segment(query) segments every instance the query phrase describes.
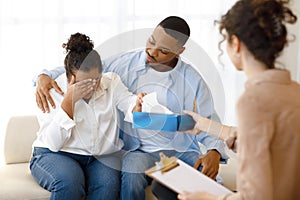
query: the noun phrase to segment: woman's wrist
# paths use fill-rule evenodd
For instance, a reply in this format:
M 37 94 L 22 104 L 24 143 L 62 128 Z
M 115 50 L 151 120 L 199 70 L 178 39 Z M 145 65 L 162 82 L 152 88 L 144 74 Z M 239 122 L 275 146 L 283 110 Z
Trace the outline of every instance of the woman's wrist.
M 207 124 L 207 132 L 214 135 L 218 137 L 220 137 L 221 134 L 222 136 L 223 126 L 221 123 L 217 122 L 207 119 L 208 120 L 210 121 Z

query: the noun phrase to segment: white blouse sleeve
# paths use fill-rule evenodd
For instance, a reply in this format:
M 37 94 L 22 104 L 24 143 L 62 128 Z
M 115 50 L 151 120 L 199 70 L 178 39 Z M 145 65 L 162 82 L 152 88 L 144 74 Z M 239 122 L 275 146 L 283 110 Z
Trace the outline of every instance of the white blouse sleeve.
M 39 122 L 40 126 L 39 135 L 38 139 L 44 144 L 52 151 L 56 152 L 63 148 L 64 144 L 68 141 L 71 136 L 71 134 L 72 130 L 75 125 L 75 122 L 71 119 L 69 117 L 61 107 L 60 107 L 63 97 L 56 93 L 57 92 L 52 92 L 51 95 L 53 98 L 57 107 L 56 109 L 51 109 L 49 113 L 41 113 L 38 117 Z
M 117 74 L 113 73 L 112 72 L 112 76 L 113 94 L 114 92 L 113 99 L 114 105 L 116 105 L 118 109 L 122 111 L 125 115 L 125 119 L 126 121 L 130 121 L 132 118 L 132 111 L 136 104 L 137 96 L 131 92 L 129 92 L 127 87 L 123 84 L 120 78 Z

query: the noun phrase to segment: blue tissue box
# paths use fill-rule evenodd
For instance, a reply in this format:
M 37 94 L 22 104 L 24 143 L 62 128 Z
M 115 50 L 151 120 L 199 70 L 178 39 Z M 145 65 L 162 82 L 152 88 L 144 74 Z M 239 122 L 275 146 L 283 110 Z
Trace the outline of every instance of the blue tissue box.
M 192 117 L 188 115 L 164 114 L 151 113 L 145 112 L 134 112 L 133 115 L 133 122 L 132 127 L 134 128 L 147 129 L 153 130 L 174 131 L 172 132 L 179 131 L 183 131 L 193 129 L 194 125 L 195 125 L 194 121 Z

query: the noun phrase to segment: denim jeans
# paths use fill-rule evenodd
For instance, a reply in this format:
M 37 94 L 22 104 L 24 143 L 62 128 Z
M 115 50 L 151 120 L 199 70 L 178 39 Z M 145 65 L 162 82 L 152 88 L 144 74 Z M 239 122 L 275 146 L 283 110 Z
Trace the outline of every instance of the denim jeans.
M 138 150 L 131 152 L 129 152 L 124 156 L 122 164 L 121 185 L 121 200 L 140 200 L 145 199 L 145 193 L 144 189 L 150 184 L 152 180 L 147 176 L 145 175 L 144 171 L 149 168 L 155 165 L 155 161 L 156 162 L 160 160 L 159 152 L 163 152 L 167 157 L 174 156 L 182 160 L 192 166 L 193 166 L 196 161 L 200 156 L 198 152 L 187 152 L 181 153 L 171 150 L 162 151 L 150 153 L 148 153 Z
M 119 156 L 110 156 L 96 157 L 62 152 L 53 152 L 46 148 L 34 148 L 33 156 L 30 162 L 30 169 L 32 175 L 39 185 L 51 192 L 51 200 L 82 200 L 84 196 L 88 200 L 103 199 L 118 199 L 120 188 L 120 171 L 113 167 L 112 169 L 108 164 L 113 160 L 114 164 L 120 162 Z

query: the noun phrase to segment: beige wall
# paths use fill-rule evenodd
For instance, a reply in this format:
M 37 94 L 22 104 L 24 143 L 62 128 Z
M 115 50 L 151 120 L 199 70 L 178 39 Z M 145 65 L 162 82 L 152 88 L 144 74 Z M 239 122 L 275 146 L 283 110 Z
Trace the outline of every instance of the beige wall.
M 289 69 L 291 71 L 292 77 L 296 81 L 300 82 L 300 1 L 298 0 L 295 0 L 291 1 L 291 8 L 298 18 L 297 23 L 293 25 L 288 25 L 289 37 L 290 38 L 292 38 L 292 34 L 296 37 L 296 41 L 290 42 L 288 46 L 283 53 L 280 59 L 278 60 L 284 64 L 285 68 Z

